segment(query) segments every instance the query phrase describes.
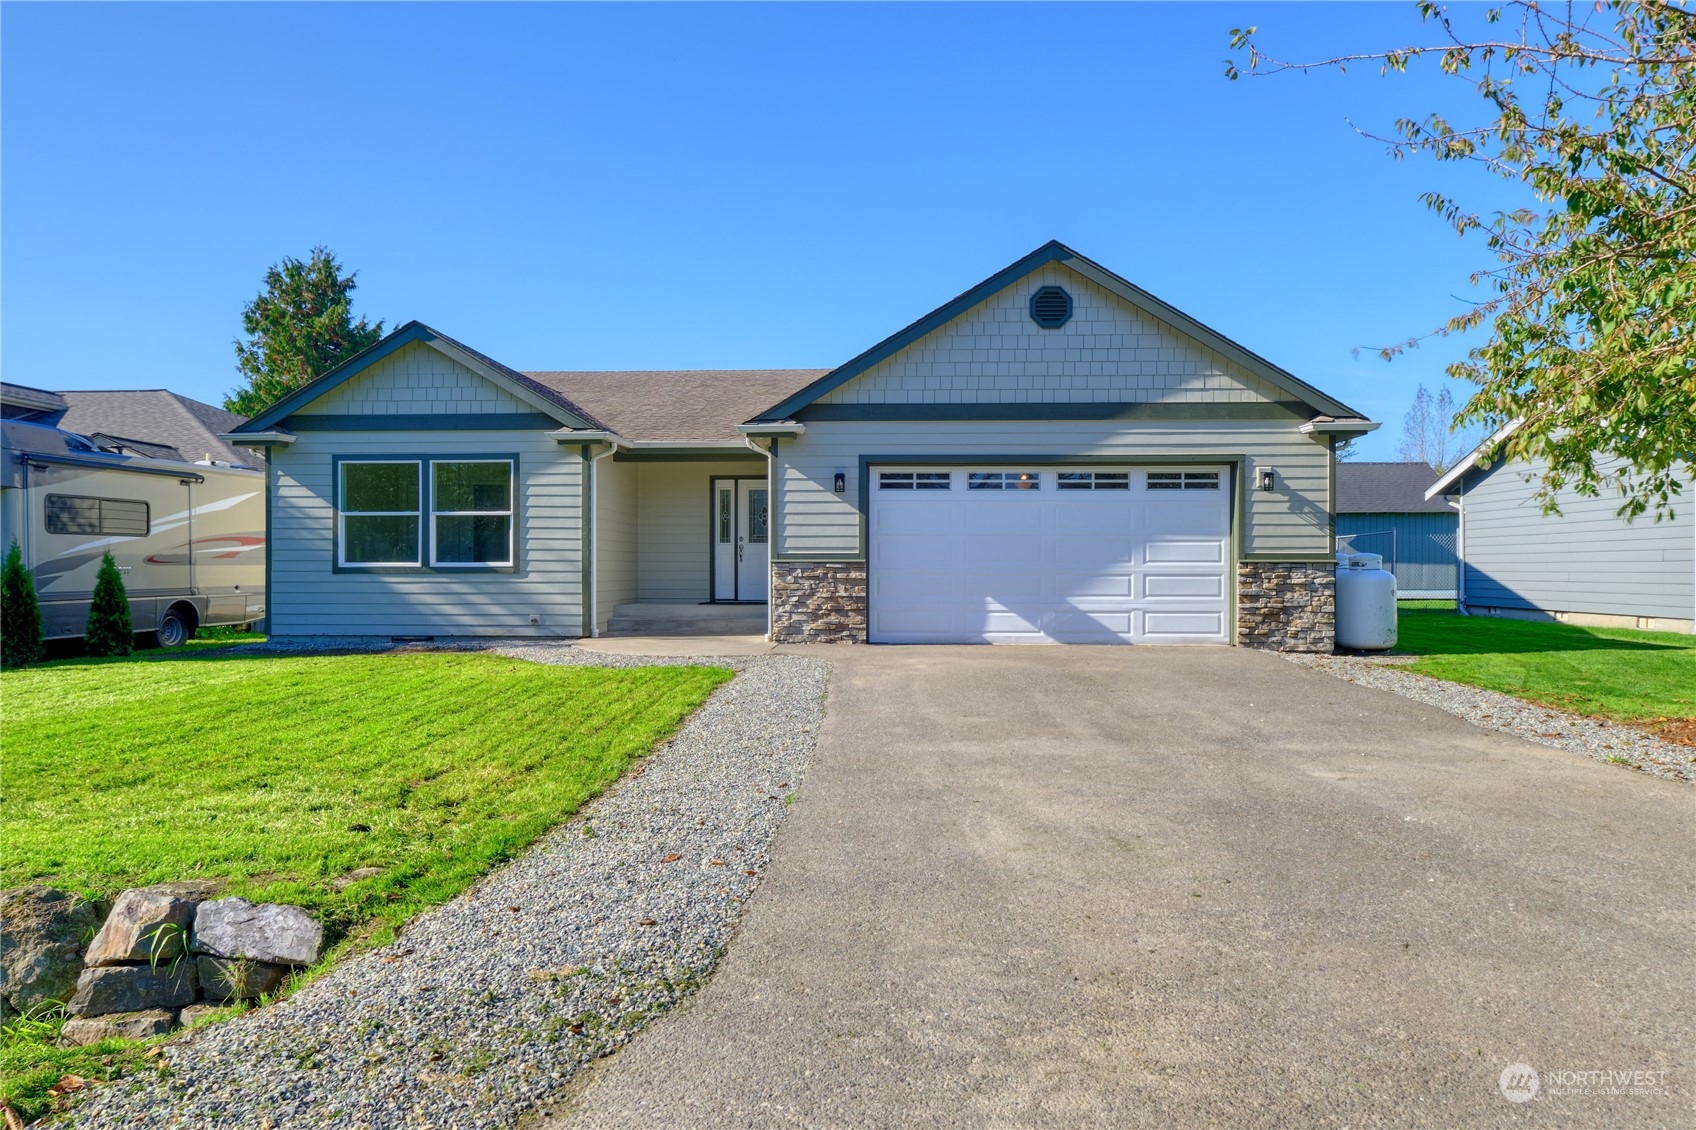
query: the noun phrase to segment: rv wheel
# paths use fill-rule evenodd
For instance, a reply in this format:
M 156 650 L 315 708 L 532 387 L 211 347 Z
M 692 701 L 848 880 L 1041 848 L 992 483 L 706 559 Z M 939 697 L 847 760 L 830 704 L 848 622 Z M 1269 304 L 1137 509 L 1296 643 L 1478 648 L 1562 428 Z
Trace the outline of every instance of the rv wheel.
M 160 620 L 157 635 L 159 646 L 163 648 L 173 648 L 182 646 L 188 640 L 191 630 L 188 620 L 183 611 L 177 608 L 171 608 L 164 613 Z

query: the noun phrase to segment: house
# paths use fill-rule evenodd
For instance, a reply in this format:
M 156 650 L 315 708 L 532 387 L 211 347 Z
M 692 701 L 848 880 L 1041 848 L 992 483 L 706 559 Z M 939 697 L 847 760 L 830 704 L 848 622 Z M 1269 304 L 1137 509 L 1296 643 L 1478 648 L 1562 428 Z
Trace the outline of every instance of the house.
M 275 634 L 575 636 L 604 632 L 616 609 L 646 602 L 762 603 L 775 641 L 1196 642 L 1329 651 L 1334 630 L 1333 489 L 1336 444 L 1377 424 L 1060 243 L 1048 243 L 834 370 L 522 373 L 415 321 L 227 435 L 231 443 L 267 448 L 272 629 Z
M 1584 625 L 1696 633 L 1696 522 L 1687 493 L 1672 518 L 1658 521 L 1649 513 L 1628 522 L 1618 516 L 1619 500 L 1605 495 L 1585 497 L 1569 487 L 1555 493 L 1559 514 L 1545 514 L 1537 498 L 1538 480 L 1531 463 L 1496 458 L 1479 461 L 1504 434 L 1499 432 L 1425 490 L 1427 499 L 1444 498 L 1458 513 L 1459 607 L 1469 614 L 1558 621 Z
M 1405 599 L 1453 599 L 1456 594 L 1457 561 L 1455 551 L 1459 514 L 1440 497 L 1426 498 L 1425 491 L 1438 479 L 1438 473 L 1425 462 L 1372 462 L 1340 461 L 1337 466 L 1336 533 L 1356 550 L 1380 555 L 1397 580 L 1398 595 Z
M 256 452 L 235 447 L 220 437 L 242 423 L 244 417 L 163 389 L 50 391 L 8 383 L 0 384 L 0 412 L 7 418 L 56 427 L 91 439 L 103 451 L 179 461 L 219 463 L 234 466 L 256 466 L 261 459 Z

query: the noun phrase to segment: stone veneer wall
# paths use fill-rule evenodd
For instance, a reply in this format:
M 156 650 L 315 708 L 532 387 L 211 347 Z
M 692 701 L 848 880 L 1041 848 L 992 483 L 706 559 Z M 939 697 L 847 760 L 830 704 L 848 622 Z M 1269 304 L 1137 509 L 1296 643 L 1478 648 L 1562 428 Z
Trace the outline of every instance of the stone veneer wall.
M 1241 646 L 1300 652 L 1332 652 L 1335 642 L 1335 566 L 1330 564 L 1241 562 L 1238 566 L 1238 642 Z
M 772 640 L 781 643 L 864 643 L 867 639 L 867 568 L 865 563 L 776 562 L 771 566 L 771 588 Z

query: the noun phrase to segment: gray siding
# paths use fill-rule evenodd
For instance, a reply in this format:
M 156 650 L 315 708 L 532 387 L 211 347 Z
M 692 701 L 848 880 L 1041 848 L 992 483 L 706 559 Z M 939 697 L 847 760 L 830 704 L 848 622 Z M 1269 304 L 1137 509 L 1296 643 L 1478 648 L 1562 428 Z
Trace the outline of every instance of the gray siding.
M 296 443 L 273 453 L 270 615 L 274 635 L 498 635 L 577 636 L 582 634 L 582 465 L 578 450 L 563 448 L 540 431 L 365 432 L 303 432 Z M 520 567 L 517 573 L 371 573 L 335 571 L 334 456 L 432 454 L 517 454 L 520 465 L 518 528 Z
M 957 456 L 963 461 L 991 456 L 1101 456 L 1133 464 L 1146 458 L 1245 458 L 1248 484 L 1262 466 L 1276 471 L 1276 489 L 1262 492 L 1241 483 L 1246 515 L 1239 552 L 1262 556 L 1326 557 L 1332 552 L 1329 509 L 1330 453 L 1324 441 L 1298 432 L 1295 422 L 1245 421 L 1175 422 L 1121 424 L 1086 421 L 1008 422 L 951 421 L 947 422 L 815 422 L 802 437 L 780 443 L 777 462 L 779 509 L 778 551 L 781 555 L 822 558 L 857 557 L 860 553 L 859 456 Z M 846 473 L 847 492 L 833 493 L 833 475 Z
M 1358 551 L 1379 554 L 1396 577 L 1398 590 L 1403 594 L 1423 593 L 1450 598 L 1455 597 L 1457 576 L 1456 543 L 1459 515 L 1452 511 L 1448 513 L 1353 513 L 1337 515 L 1337 536 L 1354 535 L 1352 545 Z
M 595 593 L 597 606 L 595 617 L 597 632 L 604 632 L 615 606 L 638 599 L 638 571 L 637 517 L 638 513 L 638 470 L 636 465 L 618 462 L 608 456 L 595 462 L 595 495 L 593 508 L 594 548 L 596 562 Z
M 745 462 L 648 462 L 633 464 L 639 471 L 637 521 L 638 599 L 646 601 L 703 601 L 710 598 L 710 523 L 709 479 L 722 476 L 767 476 L 767 466 L 763 460 Z
M 1535 484 L 1527 480 L 1525 464 L 1515 464 L 1468 476 L 1464 493 L 1465 600 L 1469 605 L 1545 611 L 1686 619 L 1696 618 L 1696 500 L 1687 492 L 1674 521 L 1656 522 L 1648 515 L 1627 524 L 1615 515 L 1619 501 L 1613 497 L 1584 498 L 1568 490 L 1558 495 L 1561 516 L 1544 516 L 1533 499 Z

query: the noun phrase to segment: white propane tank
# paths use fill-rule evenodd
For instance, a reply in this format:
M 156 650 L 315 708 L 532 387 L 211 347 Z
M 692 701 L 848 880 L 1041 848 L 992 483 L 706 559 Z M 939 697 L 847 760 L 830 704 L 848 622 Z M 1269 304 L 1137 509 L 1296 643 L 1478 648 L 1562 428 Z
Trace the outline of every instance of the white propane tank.
M 1394 575 L 1383 568 L 1381 555 L 1339 550 L 1337 554 L 1336 585 L 1336 641 L 1339 646 L 1364 650 L 1384 650 L 1393 647 L 1397 640 L 1397 589 Z

